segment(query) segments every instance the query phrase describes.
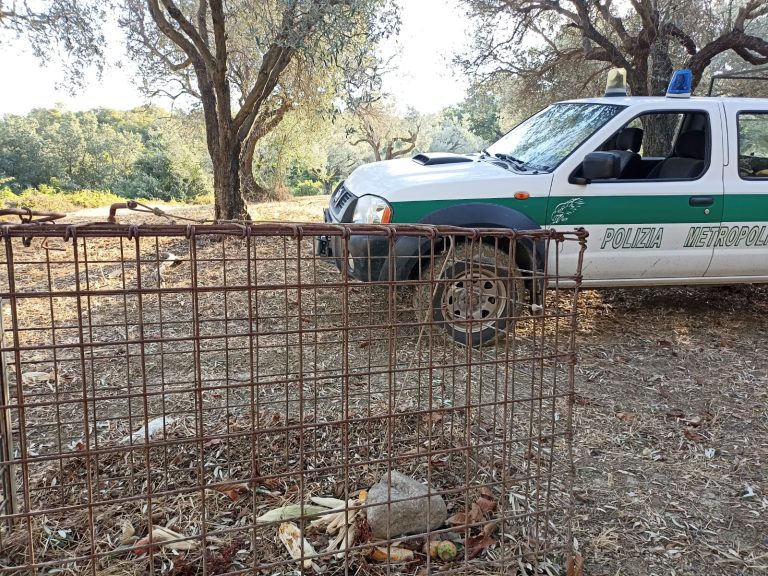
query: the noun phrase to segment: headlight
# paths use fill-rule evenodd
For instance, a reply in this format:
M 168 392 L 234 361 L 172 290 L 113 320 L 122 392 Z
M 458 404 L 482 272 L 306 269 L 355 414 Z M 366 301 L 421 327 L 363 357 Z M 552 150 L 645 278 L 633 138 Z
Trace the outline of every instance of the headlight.
M 355 208 L 352 221 L 359 224 L 386 224 L 390 222 L 392 214 L 391 206 L 383 199 L 379 197 L 370 195 L 366 195 L 358 198 Z

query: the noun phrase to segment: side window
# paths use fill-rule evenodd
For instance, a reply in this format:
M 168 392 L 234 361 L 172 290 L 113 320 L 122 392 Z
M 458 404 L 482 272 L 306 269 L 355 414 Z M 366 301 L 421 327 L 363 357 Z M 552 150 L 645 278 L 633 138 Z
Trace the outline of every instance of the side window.
M 703 175 L 709 163 L 710 141 L 709 116 L 704 112 L 655 111 L 643 114 L 631 120 L 601 146 L 600 150 L 613 152 L 619 159 L 619 173 L 618 180 L 652 180 L 656 179 L 679 180 L 693 180 Z
M 632 120 L 626 127 L 642 130 L 643 135 L 641 149 L 637 152 L 644 157 L 655 157 L 664 158 L 672 154 L 675 140 L 684 119 L 684 115 L 680 113 L 648 113 L 640 116 Z
M 739 173 L 742 178 L 763 178 L 768 179 L 768 112 L 756 112 L 752 113 L 739 113 L 738 118 Z

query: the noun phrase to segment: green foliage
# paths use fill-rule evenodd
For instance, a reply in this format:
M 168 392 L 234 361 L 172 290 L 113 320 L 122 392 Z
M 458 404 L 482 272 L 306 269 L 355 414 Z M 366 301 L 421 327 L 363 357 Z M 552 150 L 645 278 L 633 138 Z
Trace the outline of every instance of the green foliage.
M 6 207 L 15 206 L 18 200 L 18 196 L 11 191 L 7 186 L 3 186 L 5 187 L 0 188 L 0 207 Z
M 62 65 L 67 73 L 67 78 L 72 85 L 83 85 L 85 71 L 94 66 L 100 73 L 103 68 L 104 58 L 104 49 L 107 44 L 101 25 L 107 20 L 107 13 L 113 4 L 99 0 L 57 0 L 44 2 L 0 2 L 0 33 L 12 35 L 24 36 L 31 46 L 33 54 L 46 64 L 57 62 Z
M 453 114 L 454 109 L 450 109 L 438 116 L 434 126 L 430 143 L 427 151 L 434 152 L 451 152 L 463 154 L 475 152 L 479 151 L 489 143 L 484 140 L 469 130 L 467 126 Z
M 43 185 L 37 188 L 28 188 L 15 195 L 8 187 L 0 188 L 0 206 L 18 208 L 27 208 L 31 210 L 49 211 L 66 213 L 83 208 L 94 208 L 124 201 L 121 197 L 108 191 L 83 189 L 72 192 L 60 192 L 49 186 Z
M 465 100 L 459 104 L 446 110 L 444 115 L 453 119 L 456 124 L 464 125 L 468 131 L 486 143 L 493 143 L 503 135 L 500 125 L 500 108 L 498 100 L 492 92 L 475 86 L 469 92 Z
M 65 213 L 74 209 L 74 204 L 67 199 L 66 195 L 62 194 L 55 195 L 42 192 L 34 188 L 28 188 L 20 193 L 10 207 L 21 208 L 26 208 L 32 210 L 42 210 L 52 212 L 60 212 Z
M 143 107 L 128 111 L 102 109 L 73 113 L 60 108 L 36 109 L 24 117 L 8 115 L 0 118 L 0 174 L 13 178 L 10 189 L 18 193 L 31 187 L 44 194 L 49 192 L 41 186 L 50 185 L 53 189 L 68 192 L 84 189 L 110 190 L 126 197 L 184 201 L 198 195 L 208 193 L 212 189 L 202 126 L 191 116 L 169 113 L 155 107 Z
M 63 195 L 78 208 L 95 208 L 105 206 L 125 200 L 112 192 L 100 190 L 77 190 L 79 191 Z
M 294 190 L 294 196 L 300 197 L 320 195 L 324 193 L 324 187 L 322 182 L 311 180 L 303 180 L 297 184 Z

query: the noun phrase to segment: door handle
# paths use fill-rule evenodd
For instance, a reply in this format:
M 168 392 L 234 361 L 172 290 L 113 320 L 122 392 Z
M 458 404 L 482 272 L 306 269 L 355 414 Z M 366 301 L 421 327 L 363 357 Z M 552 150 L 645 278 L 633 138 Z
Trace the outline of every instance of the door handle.
M 693 207 L 706 206 L 711 206 L 714 202 L 713 196 L 691 196 L 689 199 L 689 205 Z

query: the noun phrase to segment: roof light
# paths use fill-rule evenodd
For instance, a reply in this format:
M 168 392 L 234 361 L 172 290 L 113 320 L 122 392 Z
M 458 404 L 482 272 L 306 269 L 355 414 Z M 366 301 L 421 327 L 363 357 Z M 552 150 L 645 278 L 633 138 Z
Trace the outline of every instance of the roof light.
M 673 98 L 690 98 L 692 91 L 692 71 L 688 69 L 674 71 L 667 90 L 666 96 Z
M 627 96 L 626 83 L 626 70 L 623 68 L 614 68 L 608 71 L 608 75 L 605 94 L 606 97 L 620 97 Z

